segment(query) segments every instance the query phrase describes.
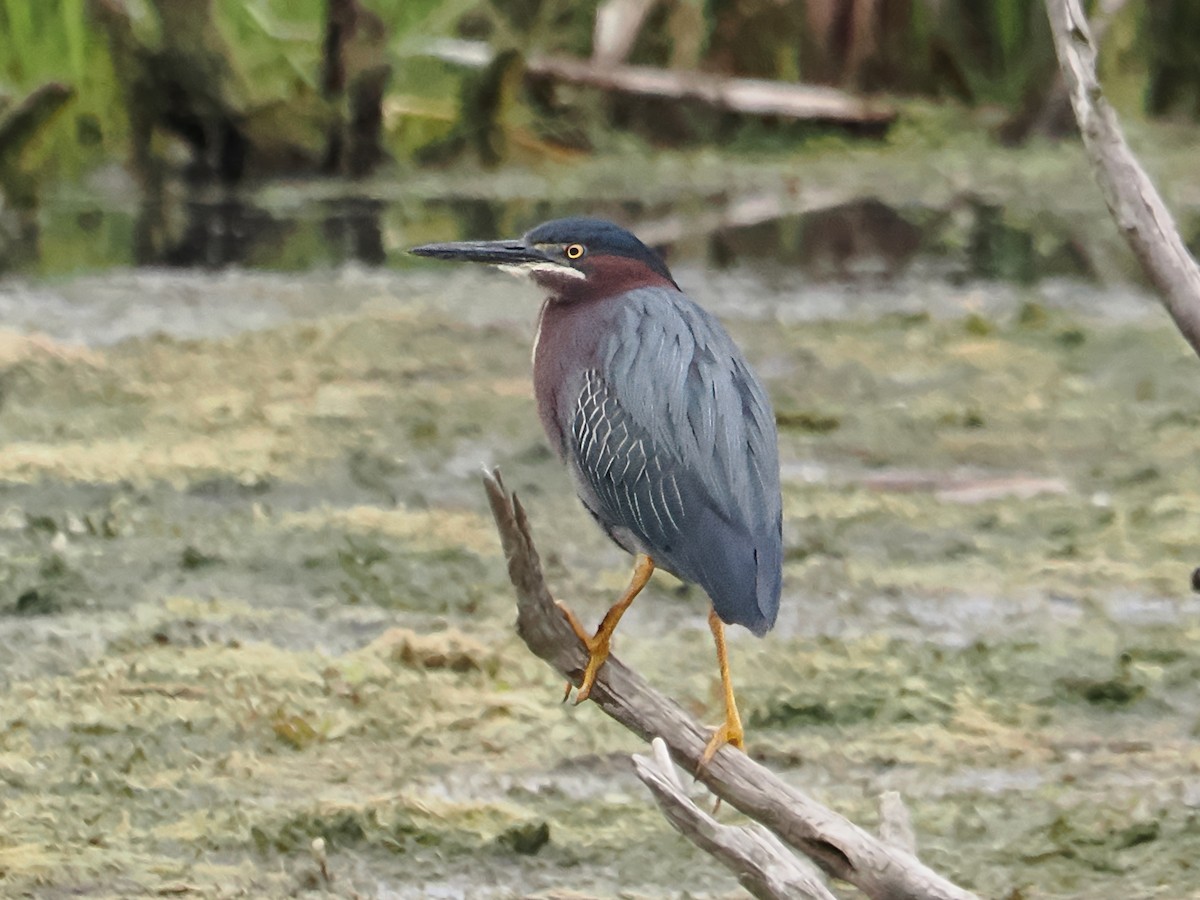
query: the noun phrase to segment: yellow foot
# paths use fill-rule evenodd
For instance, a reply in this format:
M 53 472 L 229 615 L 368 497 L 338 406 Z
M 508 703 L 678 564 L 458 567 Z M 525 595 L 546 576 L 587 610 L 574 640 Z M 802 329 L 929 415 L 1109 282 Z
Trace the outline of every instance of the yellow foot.
M 589 657 L 581 683 L 576 695 L 574 703 L 578 705 L 588 699 L 600 668 L 609 656 L 609 642 L 606 636 L 598 636 L 595 640 L 588 640 Z
M 608 610 L 594 635 L 589 635 L 575 616 L 563 603 L 556 601 L 575 634 L 588 650 L 589 657 L 575 701 L 577 705 L 589 697 L 600 668 L 609 656 L 611 636 L 623 614 L 650 578 L 654 570 L 653 559 L 643 554 L 638 554 L 635 559 L 634 571 L 627 589 L 618 601 Z M 567 684 L 564 701 L 569 697 L 571 684 Z
M 727 721 L 718 728 L 708 742 L 700 761 L 698 769 L 705 768 L 719 749 L 724 746 L 728 745 L 744 752 L 744 732 L 736 708 L 732 708 L 732 715 L 727 717 Z
M 714 607 L 709 614 L 709 624 L 714 638 L 721 677 L 725 704 L 725 722 L 716 731 L 708 742 L 699 764 L 697 774 L 706 767 L 718 750 L 725 745 L 730 745 L 744 752 L 744 732 L 737 708 L 729 670 L 727 649 L 724 631 L 724 626 Z
M 588 699 L 600 668 L 607 658 L 610 650 L 610 642 L 607 634 L 599 633 L 595 636 L 588 634 L 571 610 L 562 601 L 554 601 L 564 614 L 576 635 L 589 651 L 589 658 L 574 703 L 578 705 Z M 567 682 L 562 702 L 569 700 L 573 683 Z

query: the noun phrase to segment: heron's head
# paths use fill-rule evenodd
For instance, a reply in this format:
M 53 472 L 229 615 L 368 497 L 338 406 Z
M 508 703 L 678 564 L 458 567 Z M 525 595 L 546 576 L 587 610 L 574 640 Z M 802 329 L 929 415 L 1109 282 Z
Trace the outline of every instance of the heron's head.
M 443 259 L 489 263 L 516 274 L 528 276 L 559 299 L 567 300 L 590 296 L 611 296 L 636 287 L 665 284 L 675 287 L 675 283 L 662 258 L 631 233 L 606 220 L 577 217 L 554 220 L 539 225 L 518 239 L 491 241 L 471 241 L 430 244 L 417 247 L 409 251 L 417 255 Z

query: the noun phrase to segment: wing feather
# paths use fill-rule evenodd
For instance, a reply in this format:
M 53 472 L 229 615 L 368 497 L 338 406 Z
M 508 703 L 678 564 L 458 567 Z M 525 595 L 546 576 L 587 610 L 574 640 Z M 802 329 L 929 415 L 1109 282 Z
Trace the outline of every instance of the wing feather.
M 610 532 L 624 528 L 660 565 L 705 588 L 723 620 L 742 623 L 761 634 L 773 624 L 778 607 L 781 559 L 781 508 L 775 423 L 767 395 L 720 324 L 681 293 L 648 287 L 628 294 L 619 318 L 598 355 L 600 366 L 586 372 L 570 427 L 573 463 L 584 486 L 583 500 Z

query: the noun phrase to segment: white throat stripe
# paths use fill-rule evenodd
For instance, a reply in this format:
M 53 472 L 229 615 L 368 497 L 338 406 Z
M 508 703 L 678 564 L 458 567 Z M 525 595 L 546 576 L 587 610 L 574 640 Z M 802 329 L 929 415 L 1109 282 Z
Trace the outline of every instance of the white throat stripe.
M 524 263 L 502 264 L 497 267 L 501 270 L 517 276 L 529 276 L 536 272 L 542 272 L 582 279 L 586 279 L 586 274 L 574 268 L 551 263 L 535 262 L 528 262 Z

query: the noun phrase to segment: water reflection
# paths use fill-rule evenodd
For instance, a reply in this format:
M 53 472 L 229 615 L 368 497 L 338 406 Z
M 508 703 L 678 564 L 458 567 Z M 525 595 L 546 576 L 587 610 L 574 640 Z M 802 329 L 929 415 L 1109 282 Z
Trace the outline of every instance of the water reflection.
M 868 276 L 895 276 L 902 273 L 923 248 L 925 230 L 916 222 L 876 199 L 867 198 L 798 215 L 714 233 L 709 240 L 708 260 L 716 266 L 727 267 L 749 261 L 770 263 L 798 268 L 814 281 L 842 281 Z
M 189 202 L 185 204 L 182 229 L 175 228 L 165 204 L 152 202 L 143 204 L 135 226 L 133 257 L 136 265 L 215 269 L 233 265 L 244 265 L 255 257 L 255 252 L 268 245 L 278 252 L 290 227 L 266 212 L 239 201 L 230 199 L 211 202 Z
M 130 266 L 218 269 L 230 266 L 295 271 L 335 267 L 351 262 L 373 267 L 419 265 L 403 252 L 415 235 L 425 240 L 506 237 L 546 219 L 580 212 L 579 205 L 535 200 L 497 201 L 461 196 L 419 201 L 390 201 L 370 196 L 315 197 L 282 208 L 231 195 L 214 198 L 145 202 L 133 214 L 92 207 L 45 211 L 41 221 L 0 242 L 0 271 L 36 271 L 46 274 Z M 699 261 L 716 269 L 744 265 L 800 272 L 807 281 L 830 283 L 893 279 L 919 266 L 921 275 L 957 282 L 976 279 L 1031 283 L 1050 276 L 1097 280 L 1097 270 L 1080 226 L 1053 214 L 1018 214 L 968 194 L 943 207 L 889 205 L 872 196 L 794 213 L 781 205 L 745 203 L 746 197 L 726 201 L 738 214 L 720 218 L 721 201 L 691 200 L 696 208 L 646 208 L 640 204 L 591 205 L 587 212 L 617 220 L 656 240 L 672 262 Z
M 342 198 L 324 203 L 324 212 L 320 219 L 322 231 L 333 258 L 338 262 L 354 261 L 373 266 L 381 266 L 388 260 L 384 243 L 382 224 L 385 205 L 381 200 L 366 198 Z
M 918 206 L 895 208 L 870 197 L 737 228 L 717 230 L 707 240 L 707 263 L 721 268 L 751 262 L 757 266 L 781 266 L 801 271 L 810 282 L 836 282 L 899 278 L 917 263 L 931 276 L 953 281 L 998 280 L 1027 284 L 1046 277 L 1071 277 L 1094 281 L 1098 275 L 1079 239 L 1065 222 L 1046 216 L 1025 225 L 1014 219 L 1001 207 L 966 195 L 944 208 Z
M 374 266 L 386 263 L 382 226 L 384 203 L 375 199 L 353 197 L 314 201 L 292 215 L 278 214 L 237 198 L 187 202 L 182 208 L 182 224 L 173 223 L 169 207 L 163 203 L 145 203 L 139 212 L 134 233 L 133 256 L 134 265 L 216 269 L 232 266 L 274 269 L 305 269 L 354 261 Z

